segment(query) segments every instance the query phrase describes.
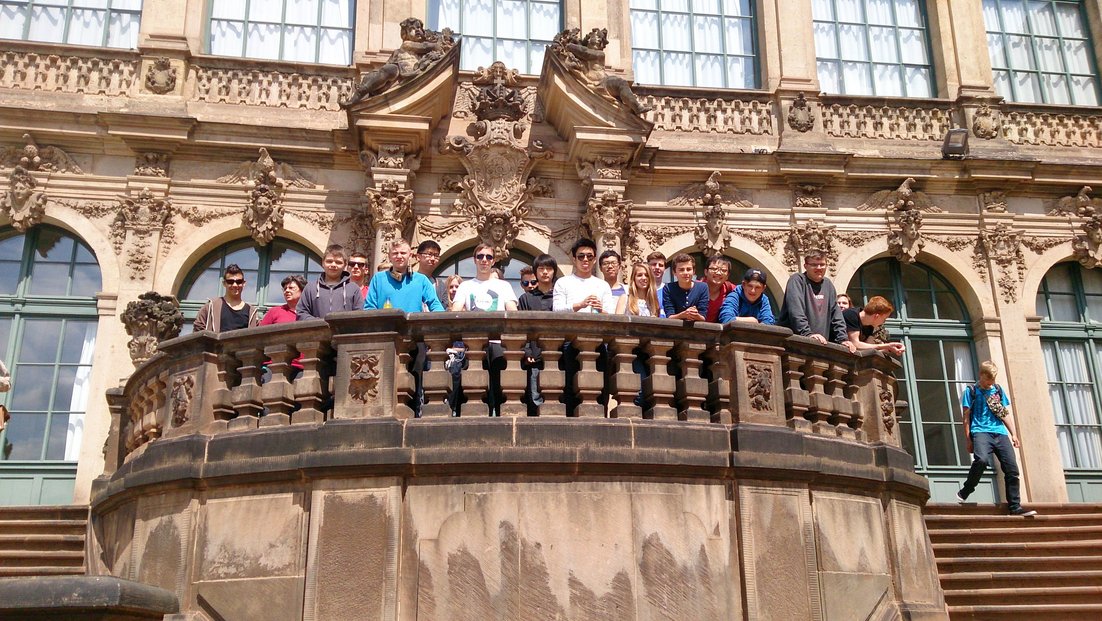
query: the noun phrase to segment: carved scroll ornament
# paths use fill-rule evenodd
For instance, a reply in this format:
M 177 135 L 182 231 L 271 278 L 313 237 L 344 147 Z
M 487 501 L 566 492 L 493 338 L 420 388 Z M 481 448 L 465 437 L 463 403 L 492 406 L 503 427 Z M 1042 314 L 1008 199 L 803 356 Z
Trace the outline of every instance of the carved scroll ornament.
M 118 211 L 111 227 L 111 237 L 116 254 L 122 255 L 124 249 L 128 249 L 127 263 L 131 270 L 131 279 L 146 275 L 152 263 L 153 243 L 152 237 L 155 231 L 161 231 L 160 241 L 166 249 L 175 240 L 175 229 L 172 218 L 173 210 L 171 203 L 167 198 L 158 198 L 147 188 L 143 188 L 136 197 L 121 196 Z
M 25 144 L 19 147 L 8 147 L 0 152 L 0 168 L 11 168 L 19 166 L 28 171 L 35 171 L 83 174 L 82 170 L 70 156 L 63 150 L 57 147 L 49 146 L 39 146 L 30 133 L 25 133 L 22 137 Z

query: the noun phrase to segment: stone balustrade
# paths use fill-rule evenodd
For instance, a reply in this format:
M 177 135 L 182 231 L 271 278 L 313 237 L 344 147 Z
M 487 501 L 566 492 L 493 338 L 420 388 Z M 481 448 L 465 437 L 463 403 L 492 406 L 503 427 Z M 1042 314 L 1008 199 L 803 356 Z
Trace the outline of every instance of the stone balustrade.
M 428 369 L 423 372 L 423 419 L 452 419 L 455 424 L 489 415 L 490 372 L 483 367 L 490 341 L 501 341 L 499 415 L 504 418 L 528 416 L 523 345 L 536 341 L 544 353 L 539 383 L 545 402 L 533 412 L 538 418 L 612 418 L 724 424 L 752 423 L 787 427 L 795 432 L 900 446 L 894 431 L 894 362 L 872 351 L 853 356 L 837 345 L 822 345 L 778 327 L 743 324 L 723 325 L 621 316 L 567 315 L 552 313 L 404 313 L 397 311 L 335 313 L 325 320 L 267 326 L 221 334 L 202 332 L 163 342 L 159 353 L 138 368 L 123 387 L 107 393 L 114 420 L 107 451 L 108 473 L 143 450 L 149 442 L 190 434 L 215 435 L 273 426 L 323 423 L 336 419 L 381 418 L 412 419 L 416 377 L 409 370 L 421 344 L 427 352 Z M 456 383 L 445 365 L 448 347 L 463 340 L 469 361 Z M 461 403 L 456 417 L 451 403 Z

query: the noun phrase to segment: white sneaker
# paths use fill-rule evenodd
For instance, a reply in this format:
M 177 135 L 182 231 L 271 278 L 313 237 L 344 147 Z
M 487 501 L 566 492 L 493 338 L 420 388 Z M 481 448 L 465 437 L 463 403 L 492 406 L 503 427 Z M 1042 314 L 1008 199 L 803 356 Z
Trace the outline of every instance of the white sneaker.
M 956 492 L 956 497 L 958 504 L 965 504 L 967 503 L 967 499 L 966 497 L 962 495 L 960 491 Z

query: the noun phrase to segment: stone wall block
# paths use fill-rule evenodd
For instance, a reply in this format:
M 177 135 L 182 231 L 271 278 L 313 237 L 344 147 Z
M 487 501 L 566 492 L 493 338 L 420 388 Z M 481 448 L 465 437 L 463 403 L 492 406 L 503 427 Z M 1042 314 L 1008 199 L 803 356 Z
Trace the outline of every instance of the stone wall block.
M 189 492 L 174 492 L 165 495 L 144 497 L 139 500 L 133 529 L 134 539 L 132 546 L 133 580 L 175 592 L 181 601 L 185 601 L 189 589 L 188 572 L 192 539 L 193 494 Z
M 812 492 L 812 504 L 815 522 L 824 618 L 828 620 L 899 618 L 900 614 L 892 582 L 891 570 L 887 555 L 887 535 L 879 499 L 816 490 Z
M 920 506 L 900 499 L 890 499 L 886 516 L 888 524 L 890 560 L 897 575 L 896 586 L 899 599 L 905 615 L 914 619 L 947 619 L 948 615 L 936 568 L 931 542 L 923 520 Z

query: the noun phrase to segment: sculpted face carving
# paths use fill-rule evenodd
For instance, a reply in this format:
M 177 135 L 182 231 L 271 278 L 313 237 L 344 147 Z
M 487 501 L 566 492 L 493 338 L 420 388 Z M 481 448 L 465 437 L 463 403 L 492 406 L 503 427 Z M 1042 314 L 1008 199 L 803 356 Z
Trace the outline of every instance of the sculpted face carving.
M 45 193 L 37 188 L 37 183 L 32 175 L 22 166 L 16 166 L 12 171 L 9 177 L 9 188 L 0 199 L 0 211 L 10 218 L 12 226 L 18 230 L 23 232 L 41 222 L 44 215 L 47 201 Z

